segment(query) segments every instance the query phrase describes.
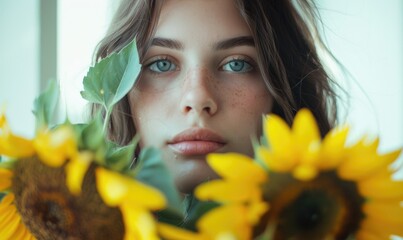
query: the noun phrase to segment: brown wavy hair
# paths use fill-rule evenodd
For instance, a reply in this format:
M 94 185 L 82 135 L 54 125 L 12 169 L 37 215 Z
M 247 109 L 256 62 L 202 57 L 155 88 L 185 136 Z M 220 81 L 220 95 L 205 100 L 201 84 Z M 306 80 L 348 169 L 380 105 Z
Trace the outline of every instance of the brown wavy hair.
M 272 112 L 283 117 L 290 125 L 298 109 L 307 108 L 311 110 L 317 120 L 322 137 L 334 126 L 337 115 L 336 95 L 333 89 L 335 85 L 327 73 L 318 55 L 318 47 L 326 49 L 318 33 L 317 24 L 319 17 L 317 8 L 312 0 L 299 0 L 295 1 L 289 0 L 234 0 L 241 14 L 251 30 L 258 55 L 258 64 L 265 83 L 274 100 Z M 141 61 L 149 46 L 149 41 L 152 37 L 157 23 L 163 2 L 163 0 L 122 0 L 111 23 L 110 27 L 106 35 L 99 44 L 95 56 L 95 62 L 121 49 L 135 38 L 137 43 Z M 131 113 L 128 98 L 126 97 L 116 104 L 112 113 L 108 131 L 111 139 L 122 145 L 127 144 L 134 136 L 136 132 Z M 92 114 L 100 107 L 92 105 Z

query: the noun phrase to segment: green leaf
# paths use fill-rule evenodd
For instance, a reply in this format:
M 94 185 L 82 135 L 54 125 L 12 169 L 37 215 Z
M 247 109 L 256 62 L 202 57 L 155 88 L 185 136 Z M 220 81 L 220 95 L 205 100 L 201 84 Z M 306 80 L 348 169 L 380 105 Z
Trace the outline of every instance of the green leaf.
M 36 131 L 41 130 L 39 129 L 47 128 L 53 119 L 55 112 L 59 96 L 59 86 L 56 81 L 51 80 L 45 90 L 39 97 L 35 99 L 33 112 L 36 118 Z
M 187 213 L 184 221 L 181 227 L 185 228 L 189 230 L 196 231 L 196 224 L 200 217 L 204 215 L 204 214 L 217 207 L 221 205 L 220 204 L 216 202 L 212 201 L 201 201 L 196 198 L 193 194 L 190 194 L 186 196 L 185 201 L 186 213 Z
M 14 169 L 16 164 L 18 160 L 12 159 L 6 159 L 2 158 L 0 162 L 0 168 L 12 170 Z
M 268 148 L 270 148 L 270 144 L 268 138 L 267 140 L 267 136 L 264 134 L 266 131 L 266 126 L 267 125 L 263 124 L 263 134 L 260 137 L 260 145 L 265 146 Z M 264 123 L 266 121 L 266 117 L 264 116 L 262 116 L 262 123 Z
M 183 225 L 184 219 L 184 217 L 182 213 L 179 213 L 179 212 L 168 207 L 168 208 L 158 212 L 156 212 L 157 218 L 159 222 L 161 222 L 176 226 L 180 226 Z
M 274 233 L 276 229 L 275 230 L 275 226 L 274 224 L 272 225 L 267 225 L 265 231 L 261 234 L 254 239 L 256 240 L 263 240 L 274 239 Z
M 106 163 L 106 165 L 115 171 L 121 172 L 125 172 L 130 171 L 131 168 L 133 163 L 135 149 L 138 143 L 139 139 L 139 137 L 135 137 L 131 142 L 131 143 L 125 146 L 120 146 L 117 144 L 113 142 L 109 141 L 107 143 L 107 150 L 105 159 Z
M 2 200 L 6 195 L 6 193 L 4 193 L 0 192 L 0 203 Z
M 82 132 L 77 135 L 80 136 L 79 143 L 79 148 L 95 151 L 102 147 L 104 147 L 105 141 L 104 133 L 102 127 L 102 121 L 101 116 L 102 115 L 98 114 L 89 123 L 82 127 L 81 131 Z
M 141 70 L 141 66 L 137 50 L 136 41 L 134 40 L 120 51 L 116 53 L 113 53 L 109 56 L 103 59 L 92 67 L 91 66 L 83 81 L 84 91 L 80 91 L 83 98 L 93 103 L 97 103 L 103 105 L 108 114 L 111 111 L 112 107 L 128 93 L 134 84 L 137 77 Z
M 97 114 L 89 123 L 81 124 L 72 124 L 78 143 L 78 150 L 86 150 L 90 151 L 94 153 L 94 161 L 99 164 L 104 165 L 107 146 L 104 134 L 102 127 L 102 119 L 101 114 Z M 69 122 L 64 124 L 70 124 Z
M 168 201 L 168 207 L 169 211 L 174 212 L 176 216 L 182 216 L 182 205 L 179 193 L 170 174 L 162 161 L 161 154 L 157 149 L 153 148 L 144 148 L 140 153 L 136 169 L 136 179 L 146 184 L 154 187 L 160 190 L 166 197 Z
M 251 140 L 255 155 L 254 156 L 254 161 L 256 161 L 261 167 L 267 171 L 269 170 L 263 158 L 262 160 L 256 153 L 258 152 L 258 148 L 260 148 L 262 146 L 268 146 L 268 144 L 266 144 L 266 138 L 263 136 L 261 136 L 259 142 L 256 138 L 252 138 L 252 140 Z

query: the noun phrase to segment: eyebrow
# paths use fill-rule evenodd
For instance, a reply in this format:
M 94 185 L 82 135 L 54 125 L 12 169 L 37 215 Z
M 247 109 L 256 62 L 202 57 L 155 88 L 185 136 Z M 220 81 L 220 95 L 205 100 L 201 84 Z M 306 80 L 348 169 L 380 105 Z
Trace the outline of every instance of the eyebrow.
M 250 36 L 239 36 L 241 37 L 236 37 L 223 40 L 218 42 L 213 45 L 214 50 L 224 50 L 239 46 L 250 46 L 254 47 L 255 45 L 254 39 Z M 158 37 L 154 38 L 153 38 L 151 42 L 151 46 L 157 46 L 178 50 L 183 50 L 184 48 L 183 44 L 180 41 L 172 39 Z
M 254 39 L 250 36 L 239 36 L 241 37 L 237 37 L 224 40 L 219 42 L 214 45 L 214 49 L 217 50 L 224 50 L 239 46 L 250 46 L 254 47 L 255 45 Z
M 172 39 L 156 37 L 152 39 L 151 46 L 157 46 L 174 49 L 177 50 L 183 50 L 184 48 L 183 44 L 180 42 L 176 40 Z

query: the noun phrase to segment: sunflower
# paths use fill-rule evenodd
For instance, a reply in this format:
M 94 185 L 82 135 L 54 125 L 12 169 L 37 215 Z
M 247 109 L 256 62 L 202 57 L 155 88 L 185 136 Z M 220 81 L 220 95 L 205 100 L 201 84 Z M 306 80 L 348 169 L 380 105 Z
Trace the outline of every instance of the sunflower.
M 158 226 L 160 234 L 166 239 L 179 240 L 190 240 L 188 239 L 197 240 L 247 240 L 252 238 L 252 229 L 249 217 L 251 212 L 246 205 L 240 204 L 226 204 L 221 206 L 220 206 L 213 209 L 201 216 L 196 225 L 198 232 L 194 232 L 163 223 L 159 223 Z
M 223 178 L 210 181 L 197 187 L 195 191 L 195 196 L 202 200 L 212 200 L 224 203 L 229 202 L 233 203 L 254 202 L 258 202 L 262 200 L 261 184 L 268 180 L 268 174 L 266 170 L 254 160 L 241 154 L 235 153 L 229 153 L 225 154 L 209 154 L 207 157 L 207 163 Z M 243 189 L 243 191 L 239 191 L 239 189 Z
M 4 195 L 0 203 L 0 233 L 1 239 L 35 239 L 23 222 L 19 213 L 15 205 L 15 195 L 10 190 L 12 183 L 14 174 L 12 170 L 3 167 L 4 163 L 0 161 L 0 193 L 3 193 Z M 11 131 L 4 115 L 0 113 L 0 155 L 7 155 L 13 157 L 25 157 L 33 155 L 34 151 L 31 141 L 25 139 L 14 135 Z
M 268 175 L 262 166 L 248 157 L 237 153 L 230 153 L 226 154 L 208 154 L 207 161 L 217 173 L 221 175 L 223 179 L 212 180 L 197 187 L 194 194 L 201 200 L 213 200 L 222 204 L 210 210 L 203 214 L 197 221 L 196 226 L 197 232 L 194 232 L 176 227 L 168 224 L 159 223 L 159 231 L 162 236 L 167 239 L 184 240 L 190 239 L 201 240 L 246 240 L 251 239 L 253 232 L 253 227 L 264 213 L 269 209 L 268 204 L 262 201 L 262 193 L 260 185 L 267 180 Z
M 19 239 L 23 237 L 29 239 L 35 237 L 42 239 L 157 239 L 154 217 L 149 211 L 162 209 L 166 204 L 165 197 L 158 191 L 136 180 L 135 177 L 153 185 L 152 180 L 148 181 L 147 170 L 158 168 L 162 172 L 157 163 L 155 155 L 150 154 L 140 159 L 143 164 L 143 173 L 131 167 L 135 141 L 125 146 L 120 146 L 107 140 L 107 130 L 111 113 L 115 104 L 129 92 L 141 70 L 137 51 L 136 40 L 134 40 L 118 52 L 112 53 L 91 67 L 83 80 L 84 90 L 80 94 L 92 103 L 103 107 L 89 124 L 73 125 L 67 122 L 49 130 L 49 124 L 52 120 L 59 94 L 59 88 L 55 81 L 51 81 L 43 93 L 35 99 L 33 112 L 36 118 L 36 136 L 32 141 L 15 135 L 11 131 L 4 115 L 0 112 L 0 155 L 8 156 L 0 161 L 0 195 L 3 199 L 0 204 L 0 239 Z M 171 203 L 175 197 L 169 195 Z M 171 186 L 165 182 L 165 186 Z
M 383 154 L 378 154 L 379 139 L 371 140 L 364 138 L 351 146 L 347 146 L 348 127 L 333 128 L 322 140 L 313 116 L 308 110 L 302 109 L 296 116 L 291 128 L 279 116 L 269 115 L 264 122 L 264 144 L 257 145 L 255 149 L 256 161 L 237 154 L 215 154 L 207 157 L 208 164 L 223 178 L 200 185 L 194 193 L 201 199 L 218 201 L 224 204 L 266 202 L 270 203 L 270 209 L 254 222 L 254 236 L 266 239 L 345 239 L 354 236 L 358 239 L 389 239 L 392 235 L 403 236 L 402 204 L 403 196 L 403 181 L 393 180 L 392 176 L 395 171 L 390 166 L 398 157 L 401 150 Z
M 34 149 L 31 141 L 15 135 L 12 133 L 5 116 L 1 111 L 0 114 L 0 154 L 9 156 L 10 157 L 21 157 L 32 156 L 34 153 Z
M 403 236 L 403 221 L 396 214 L 403 214 L 403 208 L 400 203 L 403 199 L 403 181 L 393 180 L 392 176 L 395 171 L 389 166 L 399 157 L 401 149 L 384 154 L 378 154 L 379 139 L 371 140 L 364 137 L 351 146 L 346 146 L 348 131 L 347 127 L 336 128 L 331 131 L 321 141 L 318 128 L 313 116 L 308 110 L 304 109 L 297 114 L 291 129 L 281 118 L 274 116 L 269 116 L 264 123 L 265 136 L 270 146 L 261 146 L 257 148 L 258 158 L 268 166 L 271 181 L 265 186 L 264 198 L 271 202 L 272 210 L 266 217 L 269 223 L 276 225 L 275 239 L 281 239 L 294 236 L 301 236 L 312 239 L 323 239 L 327 237 L 342 239 L 355 235 L 357 239 L 389 239 L 392 235 Z
M 262 192 L 260 186 L 267 178 L 266 172 L 261 166 L 251 159 L 240 154 L 234 153 L 224 155 L 216 154 L 210 154 L 207 158 L 207 160 L 219 174 L 223 175 L 223 179 L 211 181 L 198 187 L 195 191 L 195 195 L 200 199 L 205 200 L 214 200 L 223 204 L 204 213 L 201 217 L 197 219 L 196 228 L 197 232 L 194 232 L 163 223 L 158 224 L 160 233 L 165 239 L 185 240 L 189 239 L 202 240 L 246 240 L 251 239 L 253 232 L 253 227 L 264 213 L 268 211 L 268 204 L 262 201 Z
M 25 226 L 21 219 L 20 215 L 17 212 L 17 210 L 14 204 L 14 194 L 10 193 L 3 197 L 0 203 L 0 233 L 1 239 L 35 239 L 30 232 Z M 0 171 L 0 177 L 3 179 L 7 179 L 7 175 L 12 175 L 12 172 Z M 7 186 L 5 183 L 2 187 Z
M 154 218 L 149 210 L 159 210 L 166 206 L 166 199 L 159 191 L 133 179 L 112 171 L 100 167 L 96 169 L 97 188 L 106 204 L 111 207 L 118 206 L 123 214 L 126 230 L 126 235 L 125 239 L 154 240 L 159 239 L 159 238 L 156 232 L 156 224 Z
M 124 239 L 157 239 L 154 219 L 149 211 L 163 208 L 165 204 L 165 198 L 159 191 L 138 182 L 132 178 L 126 177 L 108 170 L 94 161 L 95 152 L 79 148 L 76 133 L 70 124 L 62 125 L 52 130 L 40 131 L 32 141 L 13 135 L 4 116 L 0 115 L 1 132 L 0 139 L 0 155 L 5 155 L 13 158 L 0 164 L 0 191 L 6 194 L 0 205 L 0 232 L 1 239 L 29 239 L 35 236 L 41 239 Z
M 0 191 L 6 194 L 1 204 L 1 211 L 9 213 L 9 217 L 0 219 L 1 231 L 6 231 L 8 235 L 0 235 L 4 239 L 21 239 L 38 237 L 40 239 L 63 239 L 67 237 L 73 238 L 98 239 L 109 239 L 117 236 L 123 238 L 124 229 L 121 214 L 118 209 L 105 206 L 101 198 L 94 189 L 95 183 L 94 177 L 89 174 L 84 181 L 83 186 L 86 191 L 79 196 L 72 195 L 66 184 L 66 171 L 62 167 L 68 159 L 81 159 L 82 154 L 78 150 L 73 130 L 68 126 L 62 126 L 51 131 L 45 130 L 38 133 L 35 139 L 29 140 L 14 135 L 11 131 L 4 116 L 2 114 L 2 129 L 0 154 L 10 157 L 8 161 L 2 162 L 0 168 L 1 172 L 0 177 L 1 186 Z M 94 226 L 104 231 L 87 231 Z M 111 218 L 115 223 L 115 227 L 108 224 Z

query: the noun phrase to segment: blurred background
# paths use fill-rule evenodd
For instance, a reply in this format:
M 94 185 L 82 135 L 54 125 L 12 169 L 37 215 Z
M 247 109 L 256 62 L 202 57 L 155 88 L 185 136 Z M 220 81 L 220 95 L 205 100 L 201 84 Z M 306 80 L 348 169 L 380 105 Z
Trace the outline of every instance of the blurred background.
M 58 115 L 61 120 L 66 116 L 73 122 L 83 122 L 85 114 L 84 110 L 86 103 L 79 94 L 82 89 L 82 80 L 92 62 L 93 51 L 105 32 L 112 15 L 117 6 L 118 1 L 114 0 L 0 0 L 0 103 L 1 109 L 5 108 L 12 129 L 23 136 L 32 137 L 34 133 L 34 118 L 31 112 L 34 99 L 46 85 L 48 79 L 57 79 L 61 84 L 62 98 Z M 340 121 L 349 123 L 352 128 L 352 139 L 365 134 L 381 137 L 380 151 L 388 151 L 403 146 L 403 1 L 399 0 L 337 0 L 317 0 L 322 17 L 325 42 L 337 58 L 351 74 L 347 80 L 336 70 L 335 75 L 340 77 L 340 83 L 350 96 L 350 101 L 343 100 L 342 104 L 349 108 L 341 110 Z M 402 170 L 398 176 L 403 177 Z

